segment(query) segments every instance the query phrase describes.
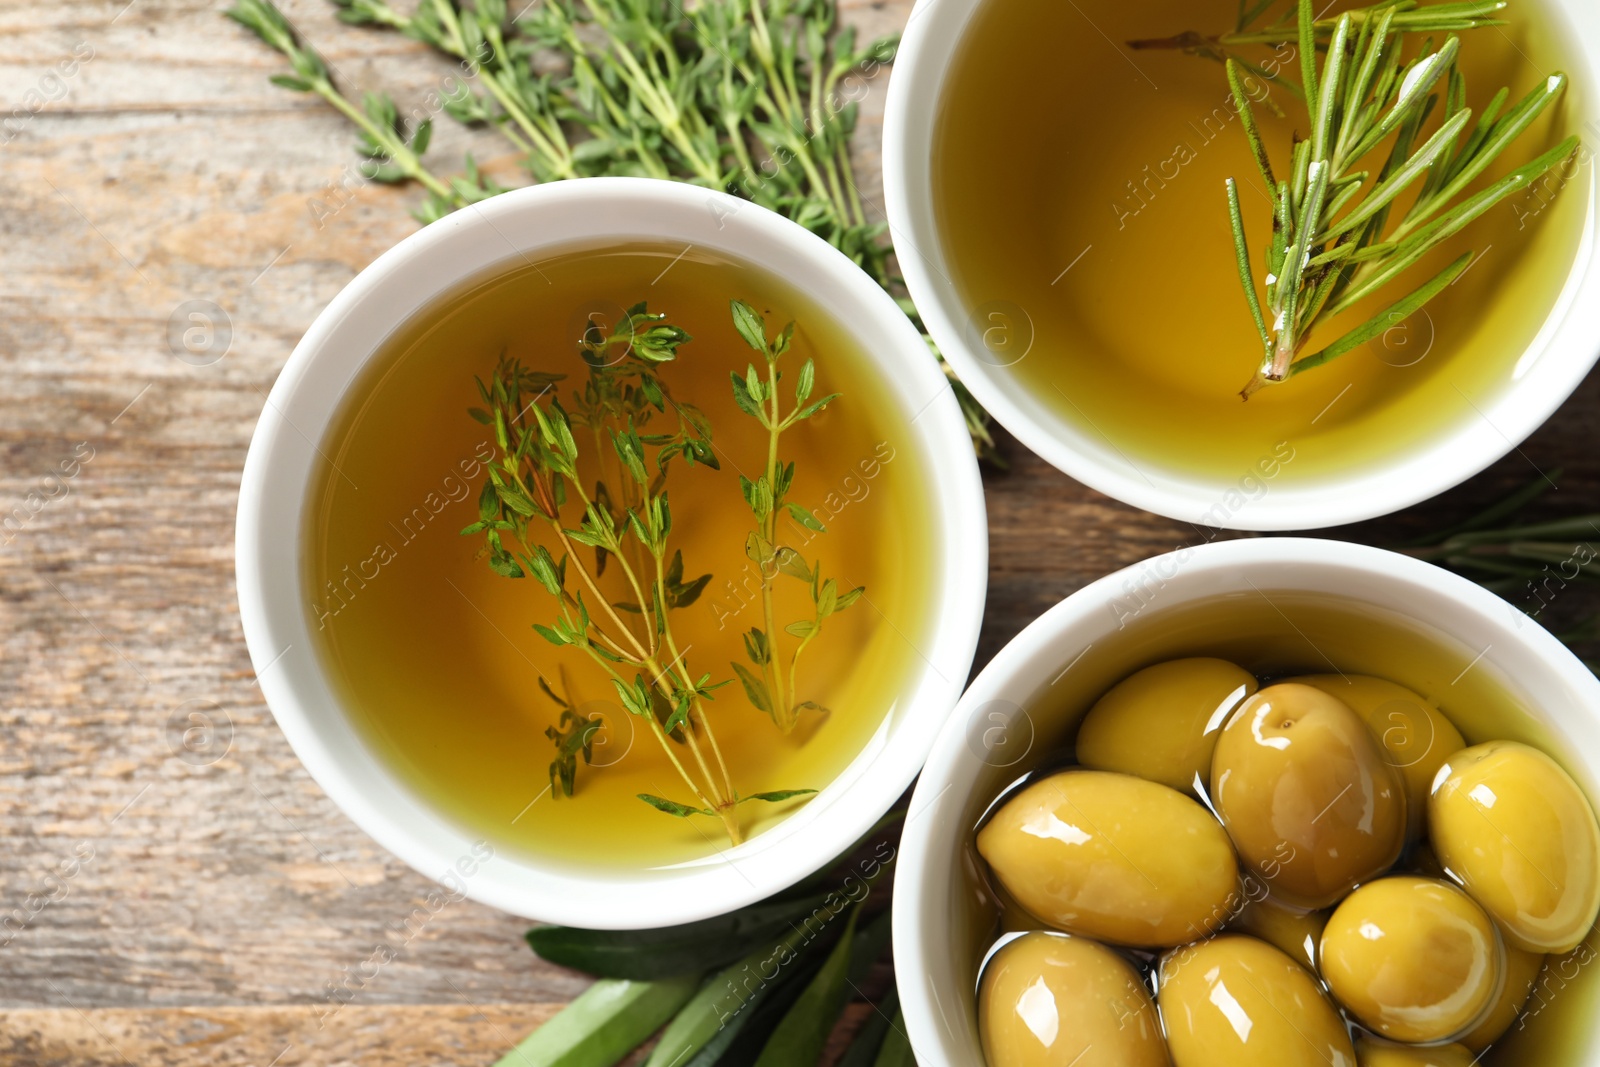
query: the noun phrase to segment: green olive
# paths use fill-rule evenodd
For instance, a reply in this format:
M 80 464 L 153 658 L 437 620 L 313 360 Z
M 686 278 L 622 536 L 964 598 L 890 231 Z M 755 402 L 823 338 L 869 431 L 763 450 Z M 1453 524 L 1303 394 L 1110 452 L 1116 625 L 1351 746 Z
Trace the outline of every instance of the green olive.
M 1575 947 L 1594 925 L 1600 910 L 1600 825 L 1579 786 L 1548 756 L 1529 746 L 1507 740 L 1474 746 L 1453 755 L 1441 770 L 1430 803 L 1430 836 L 1439 861 L 1500 924 L 1511 942 L 1530 952 L 1564 953 Z
M 1505 975 L 1499 996 L 1492 1008 L 1472 1030 L 1460 1039 L 1460 1043 L 1476 1053 L 1481 1052 L 1502 1036 L 1516 1019 L 1529 999 L 1545 960 L 1545 954 L 1525 951 L 1505 942 Z
M 1215 931 L 1229 916 L 1238 881 L 1237 861 L 1224 829 L 1202 805 L 1173 789 L 1129 775 L 1071 769 L 1034 782 L 1006 800 L 977 836 L 977 847 L 1004 888 L 1029 912 L 1058 929 L 1122 945 L 1160 947 L 1182 944 Z
M 1425 835 L 1427 800 L 1437 770 L 1450 756 L 1467 745 L 1459 731 L 1438 708 L 1410 689 L 1373 676 L 1332 674 L 1306 676 L 1290 680 L 1313 686 L 1346 703 L 1362 718 L 1387 753 L 1388 761 L 1402 774 L 1407 794 L 1407 838 L 1414 842 Z
M 1318 970 L 1317 949 L 1330 913 L 1326 910 L 1309 912 L 1284 906 L 1269 896 L 1249 899 L 1227 927 L 1228 932 L 1247 934 L 1271 944 L 1314 973 Z
M 1356 1054 L 1360 1067 L 1474 1067 L 1477 1061 L 1472 1051 L 1459 1044 L 1430 1047 L 1415 1047 L 1380 1041 L 1363 1035 L 1356 1042 Z
M 1310 973 L 1272 945 L 1243 935 L 1228 934 L 1171 951 L 1161 961 L 1158 999 L 1175 1067 L 1355 1067 L 1355 1054 L 1344 1022 Z
M 1211 796 L 1245 867 L 1266 881 L 1273 895 L 1292 906 L 1314 909 L 1332 905 L 1358 883 L 1389 869 L 1398 857 L 1405 838 L 1406 804 L 1403 783 L 1360 717 L 1345 704 L 1312 686 L 1284 683 L 1266 687 L 1245 701 L 1225 725 L 1212 759 Z
M 1399 874 L 1370 882 L 1353 891 L 1334 911 L 1323 933 L 1320 949 L 1321 974 L 1337 1000 L 1366 1027 L 1391 1040 L 1413 1043 L 1434 1043 L 1460 1037 L 1485 1016 L 1497 999 L 1504 965 L 1498 934 L 1486 913 L 1461 890 L 1444 881 Z
M 979 1029 L 988 1067 L 1095 1067 L 1167 1067 L 1169 1062 L 1156 1010 L 1146 988 L 1131 965 L 1113 951 L 1091 940 L 1052 933 L 1027 933 L 1006 944 L 989 960 L 980 980 L 978 1008 Z
M 1201 657 L 1162 662 L 1136 672 L 1113 687 L 1091 708 L 1080 727 L 1076 748 L 1078 761 L 1090 768 L 1131 774 L 1194 794 L 1207 781 L 1217 736 L 1230 711 L 1259 687 L 1254 676 L 1226 660 Z

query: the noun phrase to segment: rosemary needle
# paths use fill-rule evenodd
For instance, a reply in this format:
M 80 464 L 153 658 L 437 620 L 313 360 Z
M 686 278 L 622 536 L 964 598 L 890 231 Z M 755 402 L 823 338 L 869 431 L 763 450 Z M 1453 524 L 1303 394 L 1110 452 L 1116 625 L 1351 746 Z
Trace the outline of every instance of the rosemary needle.
M 1262 348 L 1257 371 L 1240 393 L 1244 397 L 1342 356 L 1417 311 L 1455 280 L 1473 260 L 1468 252 L 1413 289 L 1396 288 L 1431 252 L 1504 199 L 1527 187 L 1575 151 L 1579 140 L 1571 136 L 1477 193 L 1464 194 L 1566 89 L 1565 74 L 1550 76 L 1502 114 L 1510 90 L 1500 89 L 1475 122 L 1459 62 L 1460 32 L 1497 25 L 1510 0 L 1456 0 L 1428 5 L 1412 0 L 1389 0 L 1318 19 L 1309 0 L 1298 0 L 1282 18 L 1257 28 L 1271 0 L 1242 0 L 1235 31 L 1210 38 L 1191 32 L 1174 37 L 1129 42 L 1135 48 L 1177 48 L 1223 62 L 1245 136 L 1273 199 L 1274 231 L 1263 265 L 1264 298 L 1258 291 L 1234 181 L 1227 182 L 1229 215 L 1240 278 Z M 1268 79 L 1303 101 L 1310 133 L 1294 146 L 1287 180 L 1277 180 L 1245 87 L 1247 72 Z M 1302 63 L 1300 85 L 1248 62 L 1244 46 L 1295 42 Z M 1383 311 L 1316 350 L 1306 351 L 1316 329 L 1367 299 L 1392 292 Z M 1411 59 L 1404 58 L 1406 40 L 1416 35 L 1447 34 L 1437 49 L 1430 35 Z M 1442 120 L 1425 136 L 1425 125 L 1442 103 Z

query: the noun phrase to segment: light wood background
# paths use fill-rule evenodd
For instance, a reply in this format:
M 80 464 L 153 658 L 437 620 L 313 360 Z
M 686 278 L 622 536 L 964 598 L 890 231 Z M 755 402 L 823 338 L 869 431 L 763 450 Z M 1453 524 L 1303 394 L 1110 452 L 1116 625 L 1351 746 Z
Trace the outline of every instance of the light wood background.
M 521 942 L 524 922 L 470 902 L 448 905 L 337 1013 L 326 999 L 427 895 L 431 884 L 378 849 L 331 804 L 300 766 L 263 705 L 239 631 L 233 588 L 233 522 L 240 468 L 267 389 L 311 319 L 358 270 L 411 230 L 417 190 L 362 185 L 320 225 L 313 204 L 338 205 L 353 138 L 343 120 L 316 101 L 268 85 L 281 59 L 219 13 L 223 4 L 177 0 L 0 1 L 0 322 L 0 516 L 27 515 L 0 535 L 0 1064 L 488 1064 L 586 983 L 582 976 L 538 963 Z M 1008 442 L 1012 471 L 987 476 L 993 563 L 980 661 L 1050 604 L 1103 572 L 1197 539 L 1195 530 L 1107 501 Z M 1595 412 L 1600 386 L 1593 376 L 1545 429 L 1472 484 L 1392 521 L 1333 533 L 1381 543 L 1461 515 L 1535 475 L 1566 467 L 1546 512 L 1596 510 Z M 351 88 L 385 86 L 403 103 L 422 98 L 449 66 L 400 37 L 341 26 L 318 0 L 284 5 Z M 168 316 L 189 300 L 214 301 L 232 323 L 226 357 L 204 367 L 174 358 Z M 226 756 L 205 765 L 179 758 L 178 722 L 197 709 L 232 727 Z M 518 180 L 496 140 L 442 124 L 430 156 L 442 164 L 470 146 L 509 183 Z M 910 2 L 846 0 L 847 18 L 870 34 L 898 28 Z M 867 192 L 875 201 L 882 77 L 866 107 L 858 147 Z M 1593 606 L 1574 594 L 1558 607 L 1571 614 Z

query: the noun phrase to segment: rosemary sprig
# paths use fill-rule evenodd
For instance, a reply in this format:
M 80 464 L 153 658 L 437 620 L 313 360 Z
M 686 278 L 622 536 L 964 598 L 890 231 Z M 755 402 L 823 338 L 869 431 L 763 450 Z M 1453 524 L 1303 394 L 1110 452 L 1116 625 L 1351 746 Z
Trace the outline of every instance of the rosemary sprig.
M 1450 569 L 1503 596 L 1528 615 L 1537 618 L 1568 586 L 1600 587 L 1600 514 L 1587 514 L 1535 523 L 1514 521 L 1523 510 L 1540 498 L 1563 473 L 1558 469 L 1536 479 L 1463 522 L 1428 534 L 1397 550 Z M 1591 615 L 1557 637 L 1568 645 L 1581 646 L 1600 642 L 1600 615 Z M 1590 661 L 1588 666 L 1600 673 L 1600 665 Z
M 866 591 L 860 586 L 840 594 L 835 578 L 822 579 L 820 562 L 810 563 L 794 548 L 778 544 L 778 517 L 784 513 L 806 530 L 821 534 L 826 528 L 809 510 L 787 498 L 794 479 L 795 463 L 782 463 L 779 446 L 782 433 L 822 411 L 839 396 L 836 392 L 811 401 L 815 385 L 815 366 L 810 358 L 801 366 L 794 390 L 794 406 L 785 413 L 777 363 L 788 350 L 796 325 L 791 321 L 775 338 L 767 339 L 765 319 L 749 305 L 736 300 L 731 303 L 735 326 L 747 345 L 765 359 L 765 376 L 751 363 L 744 377 L 730 374 L 737 406 L 769 431 L 765 470 L 754 480 L 740 475 L 742 492 L 759 525 L 747 536 L 746 555 L 758 568 L 765 629 L 753 627 L 743 636 L 747 655 L 761 672 L 759 677 L 739 663 L 731 664 L 752 704 L 769 715 L 785 734 L 792 731 L 802 710 L 827 710 L 812 701 L 796 702 L 796 680 L 800 656 L 820 632 L 826 619 L 854 604 Z M 812 618 L 790 622 L 783 631 L 797 640 L 786 669 L 780 651 L 773 588 L 780 573 L 808 583 L 813 609 Z
M 675 462 L 719 468 L 709 420 L 698 409 L 673 397 L 661 374 L 690 336 L 640 302 L 610 331 L 593 323 L 578 342 L 588 373 L 565 405 L 553 394 L 564 376 L 531 369 L 503 357 L 490 382 L 477 381 L 484 406 L 469 413 L 492 429 L 497 450 L 478 500 L 479 518 L 461 534 L 482 537 L 489 566 L 505 578 L 533 578 L 556 602 L 557 616 L 533 628 L 552 645 L 576 649 L 604 671 L 625 711 L 647 725 L 692 799 L 683 801 L 642 793 L 639 799 L 668 815 L 717 817 L 735 844 L 744 836 L 735 808 L 752 800 L 775 803 L 812 794 L 810 789 L 740 794 L 706 708 L 717 690 L 732 682 L 694 672 L 673 628 L 673 612 L 696 602 L 712 576 L 686 579 L 683 553 L 673 540 L 674 519 L 667 486 Z M 769 655 L 760 680 L 734 664 L 751 700 L 788 733 L 800 708 L 793 699 L 799 655 L 821 628 L 822 620 L 860 598 L 861 589 L 842 594 L 791 548 L 776 548 L 775 514 L 780 509 L 818 532 L 822 525 L 786 497 L 796 466 L 779 458 L 779 435 L 818 413 L 837 393 L 808 403 L 816 373 L 810 360 L 801 368 L 796 407 L 786 412 L 777 397 L 778 359 L 789 349 L 794 323 L 769 343 L 761 316 L 741 301 L 732 301 L 733 324 L 740 337 L 765 355 L 768 376 L 734 377 L 734 400 L 769 429 L 765 472 L 754 481 L 741 478 L 743 493 L 764 526 L 749 542 L 767 548 L 759 559 L 812 582 L 815 617 L 791 623 L 785 631 L 800 642 L 789 660 L 787 688 L 777 663 L 770 590 L 764 586 L 767 630 L 750 632 Z M 556 795 L 573 795 L 579 754 L 589 763 L 600 719 L 579 713 L 564 679 L 565 697 L 543 686 L 562 711 L 559 722 L 546 731 L 557 750 L 548 772 Z M 610 586 L 624 590 L 616 600 L 601 585 L 609 564 L 615 567 Z M 581 450 L 576 431 L 587 431 L 594 451 Z
M 1502 200 L 1525 188 L 1578 148 L 1573 136 L 1470 197 L 1463 194 L 1566 88 L 1567 76 L 1556 73 L 1504 113 L 1509 90 L 1499 90 L 1473 126 L 1455 32 L 1500 24 L 1490 16 L 1506 8 L 1506 0 L 1479 0 L 1423 5 L 1414 0 L 1389 0 L 1317 20 L 1310 0 L 1299 0 L 1294 13 L 1261 30 L 1248 28 L 1272 4 L 1242 0 L 1237 32 L 1210 38 L 1193 34 L 1133 44 L 1140 47 L 1176 47 L 1223 61 L 1235 105 L 1274 210 L 1273 234 L 1264 258 L 1264 300 L 1258 292 L 1234 178 L 1226 183 L 1235 259 L 1263 352 L 1255 375 L 1240 392 L 1243 397 L 1338 358 L 1416 312 L 1460 276 L 1474 258 L 1466 252 L 1426 282 L 1394 300 L 1381 312 L 1317 350 L 1305 351 L 1316 329 L 1366 300 L 1388 290 L 1431 252 Z M 1295 41 L 1301 61 L 1301 84 L 1294 87 L 1307 108 L 1310 138 L 1296 141 L 1287 171 L 1280 178 L 1263 143 L 1245 86 L 1246 70 L 1261 72 L 1231 51 L 1238 46 Z M 1413 58 L 1402 57 L 1407 35 L 1450 33 L 1436 50 L 1429 36 Z M 1442 103 L 1440 126 L 1425 134 L 1426 123 Z
M 898 39 L 892 35 L 858 47 L 852 29 L 838 27 L 836 0 L 707 0 L 690 6 L 674 0 L 543 0 L 510 19 L 505 0 L 423 0 L 410 16 L 383 0 L 332 0 L 345 22 L 403 33 L 447 54 L 479 78 L 481 91 L 465 83 L 440 104 L 457 121 L 499 130 L 537 181 L 596 175 L 635 175 L 678 180 L 728 191 L 785 215 L 828 240 L 874 277 L 921 328 L 893 261 L 885 224 L 870 219 L 859 195 L 849 152 L 865 76 L 893 59 Z M 425 223 L 503 190 L 480 176 L 469 157 L 466 176 L 445 181 L 427 173 L 420 161 L 395 153 L 394 180 L 413 177 L 429 189 L 418 216 Z M 269 0 L 238 0 L 231 14 L 299 66 L 312 52 L 296 39 Z M 945 366 L 979 456 L 1000 464 L 986 412 Z M 356 121 L 329 78 L 312 88 Z

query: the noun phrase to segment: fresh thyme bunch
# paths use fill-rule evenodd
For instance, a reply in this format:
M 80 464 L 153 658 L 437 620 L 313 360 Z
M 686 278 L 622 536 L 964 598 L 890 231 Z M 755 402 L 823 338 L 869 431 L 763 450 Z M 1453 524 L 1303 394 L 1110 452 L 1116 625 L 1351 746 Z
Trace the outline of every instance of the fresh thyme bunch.
M 743 636 L 747 655 L 760 672 L 758 676 L 739 663 L 732 664 L 752 704 L 770 715 L 783 733 L 792 732 L 802 710 L 827 710 L 812 701 L 796 701 L 796 680 L 800 656 L 820 632 L 826 619 L 854 604 L 866 591 L 860 586 L 840 594 L 835 578 L 822 579 L 820 562 L 810 565 L 796 549 L 778 544 L 777 517 L 784 512 L 808 531 L 825 532 L 825 527 L 808 509 L 787 499 L 794 477 L 794 462 L 781 463 L 778 446 L 782 433 L 825 409 L 839 394 L 829 394 L 813 401 L 815 366 L 809 358 L 800 369 L 794 390 L 794 407 L 785 414 L 780 388 L 779 360 L 788 350 L 795 327 L 792 321 L 771 341 L 766 336 L 766 322 L 752 307 L 735 300 L 732 307 L 736 329 L 749 347 L 762 355 L 766 365 L 766 377 L 751 363 L 744 377 L 730 375 L 737 405 L 769 431 L 765 470 L 754 481 L 741 475 L 741 489 L 759 524 L 747 537 L 746 556 L 758 567 L 765 630 L 754 626 Z M 812 618 L 790 622 L 783 631 L 797 641 L 785 669 L 777 634 L 773 588 L 780 573 L 808 583 L 813 609 Z
M 603 174 L 674 179 L 730 192 L 785 215 L 833 243 L 898 298 L 903 311 L 921 326 L 892 261 L 885 223 L 870 220 L 860 197 L 848 149 L 867 75 L 892 60 L 898 42 L 893 35 L 858 47 L 852 29 L 838 27 L 836 0 L 706 0 L 690 6 L 674 0 L 537 0 L 511 19 L 504 0 L 421 0 L 409 15 L 383 0 L 333 0 L 342 21 L 401 32 L 458 61 L 472 75 L 440 100 L 440 109 L 463 124 L 492 128 L 503 135 L 538 182 Z M 273 80 L 286 88 L 317 93 L 363 128 L 368 177 L 384 181 L 417 180 L 429 193 L 417 217 L 426 223 L 505 190 L 481 174 L 469 155 L 465 175 L 447 180 L 431 173 L 420 161 L 431 118 L 418 122 L 417 144 L 408 144 L 402 123 L 374 121 L 340 95 L 318 54 L 299 39 L 270 0 L 237 0 L 228 13 L 290 59 L 297 76 Z M 998 463 L 986 413 L 953 375 L 950 379 L 978 454 Z M 299 73 L 304 68 L 319 71 L 316 80 Z
M 1234 178 L 1225 182 L 1239 277 L 1263 348 L 1259 368 L 1240 393 L 1246 399 L 1258 390 L 1329 362 L 1374 338 L 1420 309 L 1459 277 L 1474 258 L 1470 251 L 1365 322 L 1313 352 L 1305 351 L 1316 328 L 1376 294 L 1386 293 L 1429 253 L 1502 200 L 1531 184 L 1577 148 L 1573 136 L 1475 194 L 1464 193 L 1566 88 L 1566 75 L 1556 73 L 1506 111 L 1509 90 L 1501 88 L 1474 123 L 1458 58 L 1460 39 L 1452 32 L 1501 24 L 1491 16 L 1507 7 L 1507 0 L 1467 0 L 1423 6 L 1414 0 L 1388 0 L 1319 21 L 1309 0 L 1300 0 L 1294 14 L 1258 31 L 1248 27 L 1271 3 L 1241 0 L 1239 31 L 1211 39 L 1190 33 L 1159 41 L 1134 42 L 1138 47 L 1178 47 L 1223 61 L 1242 127 L 1273 205 L 1273 231 L 1264 259 L 1264 301 L 1259 295 Z M 1279 177 L 1261 139 L 1244 82 L 1246 71 L 1273 78 L 1233 53 L 1242 45 L 1293 41 L 1298 45 L 1302 84 L 1275 78 L 1306 103 L 1310 138 L 1296 141 L 1287 171 Z M 1405 38 L 1417 34 L 1450 33 L 1438 49 L 1429 36 L 1413 59 L 1403 59 Z M 1424 126 L 1442 101 L 1442 124 L 1424 138 Z M 1402 195 L 1421 185 L 1402 213 Z
M 735 809 L 750 800 L 778 802 L 813 793 L 809 788 L 742 795 L 736 788 L 706 706 L 729 680 L 693 672 L 674 631 L 672 612 L 696 603 L 711 575 L 685 579 L 684 556 L 673 540 L 674 520 L 667 486 L 674 462 L 720 469 L 708 418 L 694 406 L 674 398 L 660 373 L 690 336 L 640 302 L 610 332 L 592 322 L 579 343 L 588 374 L 565 406 L 554 393 L 564 376 L 531 369 L 503 358 L 489 382 L 477 381 L 484 405 L 469 414 L 492 429 L 497 450 L 478 500 L 479 519 L 460 532 L 483 538 L 488 565 L 504 578 L 533 578 L 557 603 L 557 616 L 532 628 L 553 645 L 579 650 L 606 673 L 624 710 L 646 725 L 693 798 L 687 803 L 649 794 L 639 798 L 668 815 L 718 817 L 734 844 L 744 837 Z M 773 512 L 780 507 L 816 531 L 822 526 L 802 507 L 784 500 L 795 470 L 778 455 L 778 436 L 837 398 L 835 393 L 784 414 L 775 393 L 779 379 L 776 364 L 794 334 L 792 322 L 769 344 L 761 316 L 741 301 L 732 301 L 733 322 L 742 338 L 767 356 L 768 377 L 733 378 L 735 400 L 770 429 L 766 472 L 755 481 L 742 479 L 744 494 L 765 526 L 749 543 L 762 546 L 763 576 L 771 563 L 812 583 L 815 616 L 786 628 L 798 640 L 785 690 L 782 671 L 758 679 L 735 664 L 751 701 L 788 732 L 798 711 L 793 697 L 798 656 L 828 617 L 862 595 L 860 588 L 842 595 L 791 549 L 774 547 Z M 601 722 L 540 681 L 562 710 L 559 723 L 546 731 L 557 749 L 549 771 L 553 791 L 572 795 L 579 755 L 588 763 Z M 776 642 L 757 628 L 745 637 L 769 654 L 763 668 L 776 669 Z M 803 405 L 815 385 L 815 366 L 806 361 L 795 394 Z M 615 600 L 600 587 L 608 566 L 619 572 L 624 594 Z M 769 633 L 773 624 L 770 590 L 763 586 Z

